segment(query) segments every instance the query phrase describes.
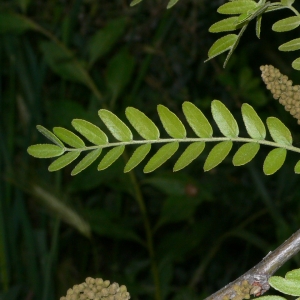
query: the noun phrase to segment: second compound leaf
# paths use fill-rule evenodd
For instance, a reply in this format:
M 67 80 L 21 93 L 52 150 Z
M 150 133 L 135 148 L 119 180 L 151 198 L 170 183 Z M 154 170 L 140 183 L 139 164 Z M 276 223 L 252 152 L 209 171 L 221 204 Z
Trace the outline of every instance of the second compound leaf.
M 162 105 L 157 105 L 157 109 L 159 116 L 164 128 L 169 135 L 173 138 L 175 138 L 182 139 L 186 137 L 186 131 L 184 126 L 178 117 L 166 107 Z
M 71 131 L 61 127 L 54 127 L 53 130 L 54 134 L 60 139 L 64 142 L 72 147 L 77 148 L 84 148 L 85 146 L 85 144 L 82 139 L 75 134 Z
M 204 171 L 208 171 L 212 169 L 221 163 L 226 157 L 229 153 L 231 149 L 233 144 L 232 141 L 223 141 L 214 146 L 210 152 L 205 162 L 204 167 Z
M 76 175 L 85 169 L 93 163 L 100 155 L 102 151 L 102 149 L 101 148 L 92 151 L 85 156 L 74 168 L 71 173 L 72 176 Z
M 269 117 L 267 120 L 267 125 L 270 132 L 272 138 L 276 143 L 287 146 L 291 146 L 293 141 L 292 138 L 292 136 L 290 130 L 277 118 L 273 117 Z
M 149 152 L 151 149 L 151 144 L 149 143 L 150 144 L 145 144 L 140 146 L 137 148 L 129 159 L 124 169 L 124 173 L 126 173 L 130 171 L 143 161 L 143 160 Z
M 144 113 L 137 109 L 132 107 L 127 107 L 125 113 L 127 118 L 131 124 L 142 137 L 147 140 L 155 140 L 159 139 L 160 133 L 157 127 L 150 118 L 147 117 Z
M 218 127 L 224 136 L 233 138 L 237 137 L 239 133 L 239 129 L 236 120 L 228 109 L 221 101 L 217 100 L 213 100 L 211 105 L 212 115 L 218 126 Z
M 176 162 L 173 169 L 174 172 L 178 171 L 186 167 L 202 153 L 205 147 L 205 143 L 203 142 L 197 142 L 190 144 L 185 150 Z
M 271 175 L 278 171 L 282 166 L 284 163 L 286 156 L 287 150 L 282 148 L 278 148 L 271 150 L 266 157 L 263 166 L 263 171 L 265 174 L 266 175 Z
M 79 151 L 73 151 L 65 154 L 54 161 L 49 165 L 48 170 L 49 171 L 51 172 L 59 170 L 70 164 L 72 162 L 79 156 L 81 152 Z
M 259 150 L 260 148 L 260 144 L 256 143 L 246 143 L 241 146 L 235 154 L 232 161 L 234 166 L 239 166 L 244 165 L 251 161 L 255 156 Z
M 118 146 L 113 148 L 107 152 L 105 156 L 103 157 L 98 166 L 98 171 L 104 170 L 114 163 L 123 153 L 125 149 L 125 147 L 123 144 L 122 146 Z
M 179 144 L 178 142 L 171 142 L 173 143 L 168 143 L 164 145 L 153 155 L 144 168 L 144 173 L 149 173 L 155 170 L 159 167 L 175 154 L 176 151 L 178 150 Z

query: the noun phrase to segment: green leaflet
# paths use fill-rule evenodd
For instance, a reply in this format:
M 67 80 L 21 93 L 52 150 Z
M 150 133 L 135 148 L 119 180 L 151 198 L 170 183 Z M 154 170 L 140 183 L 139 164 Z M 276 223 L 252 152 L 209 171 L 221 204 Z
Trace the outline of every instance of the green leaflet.
M 298 280 L 300 283 L 300 269 L 297 269 L 290 271 L 286 273 L 285 278 L 287 279 Z
M 81 152 L 79 151 L 73 151 L 65 154 L 54 161 L 49 165 L 48 170 L 49 171 L 51 172 L 56 171 L 63 168 L 72 162 L 79 156 Z
M 119 119 L 116 115 L 109 111 L 105 109 L 102 109 L 98 111 L 99 116 L 104 123 L 112 134 L 116 139 L 123 142 L 132 140 L 132 134 L 130 130 L 124 122 Z
M 179 158 L 175 164 L 173 168 L 173 172 L 174 172 L 178 171 L 184 168 L 188 165 L 194 160 L 201 154 L 205 147 L 205 143 L 203 142 L 194 142 L 188 146 Z
M 212 58 L 226 51 L 231 49 L 234 46 L 238 39 L 238 35 L 234 34 L 229 34 L 223 37 L 222 37 L 215 42 L 211 47 L 208 52 L 208 55 L 209 59 L 205 61 L 207 61 Z
M 210 152 L 205 162 L 204 167 L 204 171 L 208 171 L 215 167 L 223 161 L 229 153 L 231 149 L 233 144 L 232 141 L 223 141 L 214 146 Z
M 183 112 L 187 120 L 187 121 L 197 136 L 204 138 L 209 138 L 213 135 L 213 130 L 209 122 L 200 109 L 197 108 L 193 103 L 185 101 L 182 106 Z
M 273 24 L 272 29 L 273 31 L 278 32 L 284 32 L 292 30 L 296 28 L 300 25 L 300 16 L 294 16 L 290 17 L 280 20 Z
M 261 29 L 262 15 L 258 15 L 260 16 L 257 16 L 256 27 L 256 34 L 257 38 L 259 38 L 260 40 Z
M 167 10 L 168 9 L 174 6 L 179 0 L 170 0 L 167 6 Z
M 234 166 L 239 166 L 244 165 L 251 161 L 255 156 L 259 150 L 260 149 L 260 145 L 257 143 L 246 143 L 241 146 L 235 154 L 232 161 Z
M 300 296 L 300 281 L 298 280 L 287 279 L 279 276 L 271 276 L 269 280 L 270 285 L 275 289 L 285 294 L 287 294 L 293 296 Z
M 131 7 L 134 6 L 142 1 L 143 0 L 133 0 L 130 4 Z
M 151 144 L 146 144 L 138 147 L 134 152 L 128 161 L 124 169 L 124 173 L 126 173 L 130 171 L 138 165 L 146 156 L 149 152 L 151 148 Z
M 38 144 L 36 145 L 32 145 L 28 147 L 27 152 L 32 156 L 38 158 L 50 158 L 62 155 L 64 152 L 64 148 L 62 148 L 59 146 L 51 144 Z
M 162 105 L 157 105 L 157 109 L 159 116 L 164 128 L 169 135 L 173 138 L 177 138 L 181 139 L 186 137 L 186 131 L 184 126 L 178 117 L 166 107 Z
M 64 128 L 60 127 L 55 127 L 54 126 L 53 131 L 57 137 L 61 139 L 64 142 L 72 147 L 77 148 L 84 148 L 85 146 L 85 144 L 81 138 L 76 135 L 72 132 Z
M 152 120 L 147 117 L 144 113 L 135 108 L 131 107 L 127 107 L 125 111 L 126 116 L 127 118 L 131 124 L 135 129 L 144 139 L 149 140 L 155 140 L 159 139 L 160 133 L 157 127 L 153 122 Z
M 266 136 L 266 130 L 264 125 L 262 121 L 253 108 L 253 107 L 248 104 L 243 103 L 242 108 L 241 108 L 243 120 L 245 124 L 246 129 L 248 133 L 251 138 L 260 140 L 264 140 Z
M 228 109 L 221 101 L 217 100 L 213 100 L 211 105 L 212 115 L 218 126 L 218 127 L 224 136 L 233 138 L 237 137 L 239 133 L 239 129 L 236 121 L 231 113 Z
M 64 148 L 64 144 L 50 131 L 44 127 L 40 125 L 37 125 L 36 127 L 39 132 L 41 133 L 47 138 L 60 147 Z
M 73 127 L 87 139 L 87 140 L 96 145 L 104 145 L 108 143 L 108 139 L 106 135 L 100 128 L 93 124 L 87 121 L 79 119 L 73 119 L 71 123 Z
M 295 59 L 292 63 L 292 67 L 296 70 L 300 70 L 300 58 Z
M 300 159 L 295 166 L 294 171 L 296 174 L 300 174 Z
M 76 175 L 85 169 L 93 163 L 100 155 L 102 151 L 101 147 L 100 149 L 95 149 L 97 150 L 92 151 L 85 156 L 74 168 L 71 173 L 72 176 Z
M 122 35 L 124 31 L 126 24 L 126 19 L 122 17 L 122 18 L 115 19 L 108 21 L 105 27 L 97 31 L 91 38 L 88 43 L 89 61 L 90 66 L 94 64 L 98 59 L 105 55 L 109 51 Z
M 293 141 L 292 138 L 290 130 L 278 119 L 274 117 L 270 117 L 268 118 L 267 119 L 267 125 L 270 132 L 271 136 L 276 143 L 287 146 L 291 146 Z
M 265 174 L 266 175 L 271 175 L 273 174 L 281 168 L 285 160 L 286 156 L 287 150 L 282 148 L 278 148 L 271 150 L 265 159 L 263 166 L 263 171 Z
M 256 299 L 263 300 L 287 300 L 286 298 L 279 296 L 270 295 L 268 296 L 262 296 Z
M 294 0 L 281 0 L 281 4 L 285 6 L 290 6 L 296 1 Z
M 237 29 L 237 27 L 236 23 L 238 19 L 238 17 L 231 17 L 222 20 L 215 23 L 209 28 L 209 32 L 214 33 L 216 33 L 228 31 L 232 31 Z
M 162 146 L 152 157 L 148 162 L 144 168 L 144 173 L 149 173 L 153 171 L 159 167 L 164 163 L 178 150 L 179 144 L 178 142 L 171 142 L 173 143 L 168 143 Z
M 294 39 L 288 42 L 281 45 L 280 45 L 278 49 L 281 51 L 292 51 L 299 50 L 300 48 L 300 38 L 296 38 L 298 39 Z
M 221 14 L 242 14 L 247 12 L 257 7 L 257 3 L 255 1 L 243 0 L 238 0 L 230 2 L 229 2 L 222 5 L 218 8 L 217 12 Z
M 123 153 L 125 149 L 125 146 L 117 146 L 108 151 L 104 157 L 103 157 L 98 166 L 98 171 L 104 170 L 114 163 Z

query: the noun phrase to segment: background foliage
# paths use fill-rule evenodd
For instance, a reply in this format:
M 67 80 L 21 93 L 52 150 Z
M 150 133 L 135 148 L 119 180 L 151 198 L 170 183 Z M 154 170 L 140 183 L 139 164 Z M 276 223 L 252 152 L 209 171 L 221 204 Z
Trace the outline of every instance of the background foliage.
M 263 21 L 261 42 L 256 38 L 251 25 L 225 70 L 222 69 L 223 56 L 204 64 L 208 50 L 217 37 L 207 32 L 211 24 L 221 19 L 215 9 L 225 1 L 191 0 L 181 1 L 170 10 L 166 10 L 167 1 L 145 1 L 131 9 L 126 1 L 45 1 L 16 0 L 1 2 L 0 7 L 0 133 L 1 137 L 0 226 L 0 287 L 2 299 L 58 299 L 73 284 L 81 282 L 88 276 L 99 277 L 127 285 L 133 299 L 170 299 L 197 299 L 205 297 L 251 267 L 299 227 L 299 178 L 292 170 L 299 157 L 289 152 L 285 165 L 276 175 L 265 177 L 261 169 L 263 160 L 270 149 L 262 147 L 256 159 L 245 167 L 233 168 L 229 159 L 214 169 L 204 174 L 202 167 L 210 147 L 204 150 L 203 157 L 179 173 L 171 173 L 174 159 L 151 174 L 142 174 L 142 165 L 132 173 L 123 175 L 126 155 L 108 169 L 101 172 L 96 171 L 96 164 L 75 177 L 69 175 L 73 165 L 54 174 L 47 171 L 48 162 L 29 157 L 26 150 L 29 145 L 46 141 L 34 128 L 37 123 L 49 128 L 60 126 L 71 129 L 72 118 L 83 118 L 103 127 L 97 115 L 99 108 L 108 108 L 124 120 L 124 108 L 131 104 L 145 113 L 158 125 L 157 104 L 163 104 L 180 116 L 182 101 L 191 101 L 210 116 L 210 103 L 214 98 L 222 100 L 241 124 L 240 107 L 243 102 L 251 104 L 263 120 L 270 116 L 278 117 L 292 130 L 295 146 L 299 145 L 299 128 L 293 118 L 269 95 L 260 79 L 259 65 L 272 63 L 298 84 L 300 75 L 289 66 L 295 54 L 278 52 L 277 47 L 291 38 L 293 33 L 276 34 L 271 31 L 272 24 L 290 13 L 282 11 L 268 14 Z M 149 253 L 149 232 L 145 234 L 146 214 L 149 220 L 154 251 Z M 299 256 L 280 270 L 281 275 L 293 267 L 299 267 Z

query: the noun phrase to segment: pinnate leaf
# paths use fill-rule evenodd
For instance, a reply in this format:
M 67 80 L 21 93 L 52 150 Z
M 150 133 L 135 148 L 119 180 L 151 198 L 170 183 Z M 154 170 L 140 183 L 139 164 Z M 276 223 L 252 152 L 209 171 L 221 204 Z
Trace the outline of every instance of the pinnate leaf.
M 116 115 L 109 111 L 105 109 L 101 109 L 98 113 L 101 119 L 115 138 L 120 141 L 124 142 L 133 140 L 132 139 L 132 133 L 125 123 L 119 119 Z
M 300 16 L 294 16 L 290 17 L 280 20 L 273 24 L 272 29 L 273 31 L 278 32 L 283 32 L 292 30 L 296 28 L 300 25 Z
M 44 135 L 44 136 L 57 145 L 63 148 L 64 146 L 64 144 L 50 131 L 44 127 L 40 125 L 37 125 L 36 127 L 38 131 Z
M 277 148 L 270 151 L 265 160 L 263 166 L 263 171 L 265 174 L 266 175 L 271 175 L 273 174 L 281 168 L 284 163 L 286 156 L 287 150 L 282 148 Z
M 54 127 L 53 130 L 56 136 L 64 142 L 72 147 L 77 148 L 84 148 L 85 146 L 85 144 L 81 138 L 76 135 L 72 132 L 64 128 L 60 127 Z
M 229 153 L 231 149 L 233 144 L 232 141 L 223 141 L 214 146 L 210 152 L 205 162 L 204 167 L 204 171 L 208 171 L 220 164 L 226 157 Z
M 214 33 L 229 31 L 232 31 L 237 29 L 237 27 L 236 22 L 238 21 L 238 17 L 232 17 L 221 20 L 215 23 L 209 28 L 209 32 Z
M 233 138 L 237 137 L 239 133 L 239 129 L 236 121 L 232 114 L 222 102 L 218 100 L 213 100 L 211 106 L 212 113 L 213 117 L 217 124 L 220 130 L 224 136 Z
M 238 35 L 234 34 L 229 34 L 223 37 L 222 37 L 215 42 L 211 47 L 208 52 L 208 56 L 209 58 L 208 60 L 226 51 L 231 49 L 234 46 L 238 39 Z
M 244 165 L 251 161 L 255 156 L 259 150 L 260 148 L 260 144 L 256 143 L 247 143 L 243 145 L 242 145 L 235 154 L 233 158 L 233 165 L 235 166 L 239 166 Z
M 256 8 L 257 4 L 255 1 L 247 0 L 236 0 L 238 1 L 234 1 L 226 3 L 222 5 L 218 8 L 217 12 L 221 14 L 240 14 L 245 13 Z
M 285 294 L 287 294 L 293 296 L 300 296 L 300 284 L 299 280 L 296 280 L 288 279 L 278 276 L 271 276 L 269 280 L 270 285 L 275 289 Z
M 193 103 L 189 102 L 185 101 L 182 106 L 183 112 L 187 120 L 187 121 L 195 133 L 198 137 L 206 138 L 210 138 L 213 134 L 213 130 L 209 122 L 200 109 L 197 108 Z
M 246 129 L 248 133 L 251 138 L 260 140 L 264 140 L 266 136 L 266 130 L 264 125 L 262 121 L 253 108 L 253 107 L 248 104 L 243 104 L 242 107 L 242 115 L 244 123 L 245 123 Z
M 49 171 L 51 172 L 56 171 L 63 168 L 72 162 L 80 155 L 80 151 L 73 151 L 65 154 L 54 161 L 49 165 L 48 170 Z
M 300 38 L 296 38 L 298 39 L 294 39 L 288 42 L 281 45 L 280 45 L 278 49 L 281 51 L 292 51 L 299 50 L 300 48 Z
M 149 173 L 153 171 L 159 167 L 164 163 L 170 158 L 172 157 L 174 153 L 178 150 L 179 144 L 178 142 L 171 142 L 173 143 L 168 143 L 162 146 L 152 157 L 148 162 L 144 168 L 144 173 Z
M 128 161 L 124 169 L 124 173 L 126 173 L 130 171 L 138 165 L 146 156 L 149 152 L 151 148 L 151 144 L 145 144 L 140 146 L 134 151 L 134 152 Z
M 171 137 L 181 139 L 186 137 L 186 131 L 184 126 L 178 117 L 166 107 L 162 105 L 158 105 L 157 109 L 158 111 L 159 116 L 164 128 L 166 131 Z
M 174 166 L 173 171 L 178 171 L 184 168 L 188 165 L 194 160 L 201 154 L 205 147 L 205 143 L 203 142 L 194 142 L 188 146 L 182 154 L 177 161 Z
M 98 158 L 102 151 L 101 147 L 100 149 L 97 149 L 90 152 L 78 163 L 72 171 L 71 174 L 72 176 L 76 175 L 85 169 L 89 166 Z
M 159 139 L 160 133 L 156 125 L 154 124 L 152 120 L 147 117 L 144 113 L 135 108 L 131 107 L 127 107 L 125 113 L 127 118 L 131 124 L 142 137 L 147 140 L 155 140 Z
M 73 119 L 72 122 L 72 126 L 86 138 L 87 140 L 96 145 L 104 145 L 108 143 L 108 139 L 106 135 L 100 128 L 93 124 L 87 121 L 80 119 Z
M 104 170 L 114 163 L 123 153 L 125 149 L 125 148 L 124 144 L 123 146 L 119 146 L 115 147 L 107 152 L 106 154 L 100 162 L 98 166 L 98 171 Z
M 38 144 L 36 145 L 32 145 L 28 147 L 27 152 L 32 156 L 38 158 L 50 158 L 62 155 L 64 152 L 64 148 L 61 147 L 56 145 L 50 144 Z
M 274 117 L 269 117 L 267 120 L 267 125 L 271 135 L 274 141 L 279 144 L 287 146 L 291 146 L 293 141 L 292 138 L 292 136 L 290 130 L 278 119 Z

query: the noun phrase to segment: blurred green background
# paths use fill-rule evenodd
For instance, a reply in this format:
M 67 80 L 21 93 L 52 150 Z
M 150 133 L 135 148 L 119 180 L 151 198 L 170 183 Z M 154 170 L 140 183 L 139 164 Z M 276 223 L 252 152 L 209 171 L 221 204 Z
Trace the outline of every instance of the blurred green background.
M 300 74 L 289 67 L 296 54 L 280 53 L 276 48 L 296 35 L 300 30 L 282 34 L 271 32 L 271 25 L 279 19 L 293 14 L 286 12 L 274 12 L 263 17 L 261 41 L 255 37 L 254 24 L 250 26 L 226 69 L 222 68 L 225 55 L 204 64 L 209 46 L 222 35 L 208 33 L 208 27 L 223 17 L 215 12 L 224 1 L 217 0 L 182 0 L 170 10 L 166 10 L 167 1 L 146 0 L 131 9 L 129 1 L 81 0 L 20 0 L 8 1 L 0 2 L 0 153 L 0 299 L 53 300 L 65 295 L 68 288 L 83 281 L 88 276 L 106 279 L 126 285 L 133 299 L 202 299 L 246 271 L 298 229 L 300 220 L 299 177 L 292 170 L 299 157 L 289 152 L 285 166 L 275 176 L 263 176 L 262 163 L 270 148 L 262 147 L 256 158 L 247 166 L 234 168 L 231 163 L 232 155 L 216 168 L 207 173 L 203 173 L 203 163 L 212 145 L 207 146 L 205 151 L 192 165 L 177 173 L 171 172 L 175 157 L 151 174 L 142 174 L 143 164 L 128 174 L 121 173 L 126 160 L 134 148 L 127 149 L 128 153 L 107 170 L 97 173 L 96 163 L 75 177 L 69 176 L 72 166 L 55 173 L 46 171 L 50 161 L 31 158 L 26 151 L 28 145 L 48 142 L 35 128 L 38 123 L 50 129 L 54 126 L 61 126 L 71 129 L 70 121 L 74 118 L 83 118 L 103 128 L 96 112 L 101 108 L 110 109 L 123 120 L 126 106 L 134 106 L 148 115 L 156 124 L 160 124 L 156 110 L 157 104 L 164 104 L 184 120 L 181 108 L 182 101 L 193 101 L 211 120 L 210 103 L 214 98 L 223 101 L 239 121 L 241 136 L 247 136 L 241 121 L 240 106 L 245 101 L 255 108 L 264 121 L 269 116 L 277 116 L 292 130 L 295 145 L 300 147 L 299 129 L 295 120 L 272 98 L 261 81 L 259 68 L 260 64 L 272 64 L 299 84 Z M 299 256 L 280 269 L 280 275 L 292 268 L 299 267 Z M 182 144 L 177 157 L 184 149 Z M 219 134 L 215 125 L 215 137 Z

